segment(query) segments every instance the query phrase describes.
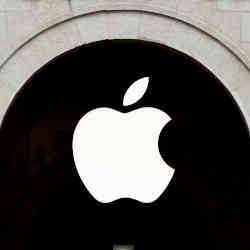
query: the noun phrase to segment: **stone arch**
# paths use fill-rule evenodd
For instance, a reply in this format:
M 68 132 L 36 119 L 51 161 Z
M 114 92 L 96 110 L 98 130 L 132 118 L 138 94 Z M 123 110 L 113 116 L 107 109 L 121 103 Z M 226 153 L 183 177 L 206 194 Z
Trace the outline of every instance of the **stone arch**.
M 74 88 L 68 88 L 68 83 L 70 82 L 77 83 L 77 76 L 82 75 L 82 58 L 87 55 L 85 48 L 93 46 L 93 44 L 97 44 L 114 42 L 105 40 L 100 42 L 93 43 L 83 46 L 82 45 L 84 53 L 80 53 L 81 47 L 57 57 L 51 61 L 34 74 L 22 88 L 23 91 L 19 91 L 14 100 L 13 105 L 10 105 L 9 111 L 3 124 L 2 143 L 2 152 L 1 156 L 6 164 L 7 162 L 6 172 L 11 175 L 10 182 L 8 177 L 8 187 L 13 187 L 6 190 L 12 189 L 13 195 L 11 202 L 11 204 L 14 204 L 16 195 L 15 190 L 22 190 L 22 187 L 25 186 L 27 180 L 31 181 L 33 189 L 36 190 L 36 187 L 42 192 L 35 196 L 36 191 L 34 193 L 30 202 L 27 206 L 33 207 L 34 213 L 38 213 L 40 201 L 44 197 L 61 181 L 68 181 L 72 176 L 72 169 L 74 178 L 76 173 L 70 166 L 74 165 L 70 160 L 72 156 L 70 148 L 72 135 L 70 131 L 74 126 L 72 123 L 72 119 L 77 121 L 80 117 L 76 117 L 79 112 L 77 105 L 72 108 L 67 109 L 66 107 L 72 102 L 67 99 L 75 100 L 84 100 L 83 92 L 76 87 Z M 159 84 L 163 90 L 156 93 L 163 93 L 164 102 L 171 99 L 170 94 L 178 106 L 180 102 L 185 104 L 184 109 L 177 109 L 177 114 L 176 119 L 180 115 L 184 118 L 183 113 L 188 115 L 185 111 L 188 102 L 179 100 L 197 100 L 196 97 L 198 97 L 198 105 L 194 105 L 195 109 L 198 108 L 202 112 L 195 112 L 198 114 L 208 117 L 209 121 L 205 122 L 197 122 L 198 126 L 193 126 L 195 133 L 201 140 L 206 142 L 202 147 L 198 146 L 203 151 L 211 153 L 211 149 L 223 156 L 222 149 L 223 148 L 225 153 L 232 156 L 238 160 L 236 151 L 242 151 L 239 149 L 245 148 L 244 141 L 248 139 L 244 122 L 239 115 L 239 111 L 229 94 L 221 95 L 220 90 L 212 87 L 220 85 L 220 89 L 226 92 L 224 87 L 216 81 L 204 81 L 211 84 L 204 84 L 205 93 L 198 83 L 203 82 L 203 78 L 199 73 L 194 75 L 200 75 L 199 80 L 193 86 L 193 74 L 189 74 L 189 72 L 194 72 L 188 66 L 188 61 L 184 64 L 179 60 L 162 60 L 162 62 L 168 61 L 172 68 L 172 77 L 170 73 L 168 79 L 173 79 L 172 83 L 176 81 L 176 84 L 165 84 L 171 87 L 172 85 L 174 91 L 165 91 L 164 88 L 164 84 Z M 92 78 L 88 78 L 85 73 L 85 82 L 79 81 L 79 84 L 74 84 L 74 86 L 81 85 L 84 89 L 85 84 L 94 82 L 99 83 L 103 80 L 102 76 L 106 75 L 104 82 L 110 83 L 110 80 L 112 73 L 110 69 L 114 69 L 111 67 L 101 67 L 105 61 L 106 56 L 101 56 L 102 59 L 97 68 L 101 70 L 98 75 L 102 77 L 97 81 Z M 41 224 L 34 219 L 28 209 L 26 215 L 21 208 L 18 214 L 23 216 L 18 216 L 18 222 L 12 227 L 10 232 L 13 232 L 12 238 L 15 232 L 19 232 L 23 225 L 24 220 L 28 228 L 31 224 L 36 226 Z M 35 77 L 43 72 L 45 67 L 50 68 L 51 65 L 55 65 L 61 58 L 72 52 L 74 52 L 76 56 L 70 58 L 80 58 L 78 64 L 76 60 L 66 60 L 69 67 L 63 67 L 60 62 L 58 69 L 53 68 L 53 69 L 43 74 L 47 77 Z M 98 103 L 103 98 L 101 97 L 108 98 L 104 91 L 112 93 L 111 96 L 118 96 L 113 84 L 94 84 L 93 89 L 98 88 L 100 94 L 96 99 Z M 225 169 L 228 174 L 230 165 L 236 166 L 232 162 L 232 158 L 226 157 L 230 164 L 225 163 L 224 159 L 221 168 L 204 168 L 211 174 L 215 175 L 224 174 L 223 169 Z M 92 72 L 91 66 L 94 65 L 97 60 L 92 60 L 93 56 L 93 52 L 98 51 L 95 58 L 100 58 L 99 49 L 95 47 L 89 55 L 90 67 L 84 63 L 86 72 L 91 72 L 89 76 L 97 75 L 94 69 Z M 159 72 L 164 72 L 158 79 L 164 79 L 165 75 L 165 71 L 163 70 L 158 71 L 158 68 L 165 69 L 165 64 L 156 64 L 157 68 L 154 65 L 155 60 L 150 60 L 152 65 L 148 68 L 150 73 L 152 68 L 156 69 L 157 74 L 152 74 L 157 77 Z M 129 68 L 126 64 L 127 60 L 124 60 L 123 67 L 119 64 L 115 63 L 120 60 L 112 60 L 116 72 L 118 72 L 118 76 L 122 75 L 124 69 Z M 180 159 L 183 159 L 183 155 L 188 156 L 193 151 L 183 154 L 179 153 L 177 158 L 173 153 L 171 158 L 166 158 L 169 162 L 170 160 L 172 167 L 178 157 L 178 161 L 181 170 Z M 209 202 L 199 200 L 205 210 L 216 209 L 215 205 L 207 205 L 213 203 L 213 198 L 208 195 Z M 237 150 L 233 146 L 229 152 L 230 147 L 229 147 L 224 144 L 231 145 L 227 140 L 228 136 L 232 131 L 236 131 L 230 136 L 230 140 L 236 144 L 233 145 L 240 145 L 236 143 L 240 141 L 241 147 L 237 147 Z M 175 70 L 178 74 L 178 65 L 185 65 L 189 70 L 182 69 L 183 74 L 180 78 L 176 77 Z M 54 109 L 50 102 L 57 104 L 55 96 L 61 96 L 58 102 L 66 106 Z M 147 67 L 148 63 L 147 58 L 143 56 L 147 53 L 143 53 L 137 58 L 143 58 L 143 65 Z M 119 51 L 130 51 L 120 47 L 117 53 L 110 53 L 107 55 L 116 55 L 120 56 Z M 186 59 L 190 60 L 191 64 L 195 61 L 181 53 L 174 51 L 178 55 L 182 55 Z M 209 223 L 209 228 L 215 228 L 215 220 L 211 219 Z M 206 160 L 207 167 L 213 164 L 207 164 L 215 162 L 213 157 L 209 157 L 210 161 Z M 135 56 L 134 60 L 136 67 L 132 67 L 132 75 L 137 68 L 138 64 Z M 173 51 L 174 50 L 157 44 L 154 44 L 153 48 L 160 47 Z M 232 105 L 226 106 L 225 105 L 224 99 L 229 99 Z M 212 131 L 213 134 L 215 130 L 210 128 L 215 128 L 219 136 L 212 135 L 207 131 Z M 45 108 L 45 114 L 40 114 L 40 108 L 36 109 L 38 103 L 44 112 Z M 183 127 L 189 127 L 185 120 L 181 120 L 181 122 Z M 156 58 L 162 53 L 151 53 L 150 58 L 155 58 L 154 55 L 158 55 Z M 95 96 L 93 93 L 86 91 L 85 95 L 91 96 L 91 98 Z M 189 180 L 186 170 L 182 172 L 185 177 L 184 179 Z M 176 136 L 174 141 L 191 141 L 181 136 L 182 140 L 176 140 Z M 137 49 L 132 53 L 122 52 L 128 55 L 133 54 L 131 55 L 137 54 Z M 210 119 L 206 114 L 213 114 L 214 119 Z M 208 73 L 204 67 L 196 62 L 205 72 L 203 73 Z M 69 73 L 70 69 L 76 77 L 74 81 L 72 75 Z M 210 105 L 210 96 L 213 96 L 212 108 Z M 49 107 L 50 116 L 47 116 L 46 107 Z M 55 81 L 54 87 L 54 92 L 50 84 L 50 83 Z M 124 40 L 115 40 L 115 42 L 123 43 L 124 43 Z M 219 139 L 222 135 L 226 135 L 224 140 Z M 181 86 L 185 86 L 180 93 L 179 88 Z M 244 134 L 239 133 L 238 128 L 241 132 L 244 127 Z M 215 154 L 216 160 L 220 162 L 217 154 Z M 57 94 L 58 90 L 58 86 L 60 86 L 60 94 Z M 37 239 L 36 233 L 31 239 Z M 192 75 L 191 79 L 187 80 L 188 75 Z M 57 153 L 51 155 L 55 148 Z M 206 170 L 202 169 L 202 173 L 207 173 Z M 203 191 L 202 196 L 207 197 L 204 193 L 208 194 Z M 206 129 L 201 125 L 202 124 L 206 124 Z M 181 128 L 175 135 L 180 134 Z M 126 76 L 131 75 L 128 70 Z M 126 82 L 130 78 L 124 77 Z M 20 101 L 20 98 L 24 102 L 24 106 Z M 243 136 L 244 140 L 237 140 Z M 221 147 L 219 141 L 223 143 L 223 147 Z M 178 145 L 178 152 L 182 151 Z M 203 158 L 204 154 L 197 154 Z M 25 153 L 25 149 L 28 149 L 28 154 Z M 36 123 L 35 127 L 29 125 Z M 52 81 L 51 74 L 55 75 L 54 76 Z M 121 89 L 119 85 L 115 84 L 119 89 Z M 187 87 L 186 82 L 191 84 Z M 216 126 L 210 125 L 215 122 Z M 34 144 L 36 147 L 29 147 Z M 50 177 L 47 180 L 44 176 Z M 29 107 L 31 107 L 31 112 L 29 112 Z M 52 135 L 57 135 L 54 139 Z M 59 140 L 61 136 L 64 140 Z M 205 145 L 208 150 L 204 150 Z M 241 157 L 242 162 L 245 157 Z M 136 48 L 140 50 L 141 46 Z M 76 67 L 70 67 L 74 64 Z M 117 76 L 112 79 L 118 79 Z M 178 79 L 182 78 L 183 76 L 183 81 Z M 35 78 L 40 80 L 38 81 L 33 79 Z M 33 127 L 32 132 L 29 129 Z M 199 163 L 202 161 L 198 160 L 196 161 Z M 58 179 L 54 176 L 60 176 Z M 81 192 L 81 201 L 83 197 Z M 214 77 L 211 73 L 212 80 Z M 202 130 L 197 129 L 199 126 Z M 59 165 L 58 162 L 64 163 Z M 65 96 L 61 94 L 65 92 Z M 236 122 L 240 119 L 240 123 Z M 60 131 L 56 129 L 60 127 Z M 191 140 L 195 140 L 193 136 Z M 160 97 L 157 94 L 157 99 Z M 209 105 L 204 105 L 204 102 Z M 63 122 L 60 121 L 67 121 L 67 123 Z M 235 125 L 231 126 L 236 121 Z M 60 170 L 60 175 L 57 174 Z M 135 41 L 142 43 L 142 41 Z M 76 69 L 77 68 L 79 73 L 78 74 Z M 46 97 L 45 101 L 44 103 L 44 97 Z M 185 134 L 192 134 L 192 132 Z M 236 140 L 232 138 L 238 138 Z M 146 42 L 152 44 L 154 43 Z M 37 118 L 39 119 L 37 123 Z M 37 141 L 38 143 L 33 143 Z M 203 145 L 199 143 L 198 145 Z M 221 186 L 221 181 L 219 185 Z M 103 47 L 107 48 L 108 46 Z
M 184 53 L 192 57 L 198 61 L 211 71 L 220 80 L 233 96 L 240 107 L 249 126 L 250 126 L 250 104 L 247 93 L 250 92 L 250 74 L 249 69 L 250 65 L 248 57 L 228 39 L 217 31 L 216 28 L 199 20 L 195 20 L 183 14 L 159 7 L 153 6 L 149 4 L 140 5 L 136 4 L 107 4 L 97 5 L 81 10 L 77 13 L 64 16 L 45 25 L 26 38 L 17 48 L 13 50 L 0 67 L 0 88 L 2 96 L 0 102 L 0 116 L 2 121 L 8 107 L 18 91 L 30 77 L 30 76 L 50 60 L 64 52 L 79 46 L 83 44 L 95 41 L 109 39 L 138 39 L 148 41 L 153 41 L 171 47 Z

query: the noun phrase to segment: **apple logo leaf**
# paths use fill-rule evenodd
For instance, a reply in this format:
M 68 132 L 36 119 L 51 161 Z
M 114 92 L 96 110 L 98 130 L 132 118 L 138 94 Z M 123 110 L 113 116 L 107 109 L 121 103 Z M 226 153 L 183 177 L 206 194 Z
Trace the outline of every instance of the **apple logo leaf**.
M 149 79 L 149 77 L 143 77 L 136 81 L 130 86 L 125 94 L 123 101 L 123 106 L 128 106 L 133 104 L 140 100 L 145 93 L 148 87 Z

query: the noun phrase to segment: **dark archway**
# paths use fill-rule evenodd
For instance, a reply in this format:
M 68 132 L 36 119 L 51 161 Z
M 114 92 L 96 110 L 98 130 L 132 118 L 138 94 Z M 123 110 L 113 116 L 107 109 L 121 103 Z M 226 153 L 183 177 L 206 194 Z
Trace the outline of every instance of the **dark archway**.
M 42 249 L 47 246 L 76 248 L 78 243 L 89 249 L 112 249 L 113 244 L 135 244 L 136 249 L 159 249 L 171 245 L 171 249 L 180 249 L 184 245 L 194 249 L 212 249 L 229 244 L 227 249 L 231 249 L 232 243 L 228 238 L 229 232 L 238 231 L 237 214 L 241 178 L 248 174 L 246 167 L 249 162 L 247 155 L 249 148 L 249 135 L 247 126 L 238 106 L 230 94 L 214 75 L 193 59 L 172 49 L 155 43 L 133 40 L 111 40 L 89 44 L 70 51 L 56 58 L 36 72 L 20 91 L 11 104 L 4 119 L 1 130 L 1 181 L 3 185 L 3 226 L 11 249 L 24 249 L 20 246 Z M 86 191 L 79 178 L 74 166 L 71 147 L 72 135 L 77 122 L 89 110 L 102 106 L 109 106 L 121 111 L 128 111 L 145 106 L 152 106 L 162 109 L 171 116 L 172 121 L 162 132 L 159 143 L 162 156 L 172 167 L 176 168 L 176 174 L 169 187 L 157 201 L 150 205 L 143 205 L 131 200 L 121 200 L 105 205 L 98 204 Z M 151 76 L 150 88 L 143 99 L 131 107 L 126 108 L 122 107 L 122 97 L 133 81 L 144 76 Z

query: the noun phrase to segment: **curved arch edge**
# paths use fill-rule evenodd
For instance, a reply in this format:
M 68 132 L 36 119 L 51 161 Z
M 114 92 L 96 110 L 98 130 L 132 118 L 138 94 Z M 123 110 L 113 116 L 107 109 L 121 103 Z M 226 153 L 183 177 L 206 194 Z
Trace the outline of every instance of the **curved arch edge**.
M 30 41 L 38 36 L 45 31 L 54 27 L 60 24 L 68 21 L 75 18 L 101 12 L 124 11 L 146 12 L 148 13 L 165 16 L 169 18 L 172 18 L 190 25 L 195 28 L 205 33 L 217 41 L 230 51 L 233 55 L 239 59 L 250 72 L 250 59 L 248 55 L 238 46 L 236 42 L 232 42 L 226 35 L 218 31 L 216 27 L 200 19 L 193 19 L 181 12 L 176 10 L 172 10 L 153 5 L 154 4 L 122 3 L 107 3 L 105 4 L 97 4 L 97 5 L 77 10 L 77 13 L 70 12 L 54 19 L 49 22 L 42 25 L 32 33 L 13 49 L 13 51 L 5 58 L 0 66 L 0 70 L 10 59 L 16 53 Z

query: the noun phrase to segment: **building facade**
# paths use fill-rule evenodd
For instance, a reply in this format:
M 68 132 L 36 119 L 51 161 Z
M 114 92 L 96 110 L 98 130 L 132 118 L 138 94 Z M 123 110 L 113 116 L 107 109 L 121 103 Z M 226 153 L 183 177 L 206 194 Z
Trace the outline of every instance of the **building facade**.
M 1 0 L 0 5 L 0 84 L 1 88 L 0 113 L 2 119 L 10 102 L 21 87 L 33 73 L 53 58 L 66 51 L 87 43 L 107 39 L 137 39 L 158 42 L 183 52 L 197 60 L 213 72 L 229 90 L 237 101 L 247 121 L 249 121 L 250 105 L 249 100 L 250 36 L 250 3 L 246 1 L 220 0 L 216 1 L 204 0 L 206 1 L 194 0 L 189 1 L 173 0 L 160 1 L 156 0 L 148 1 L 144 0 L 134 1 L 90 1 L 86 0 L 56 1 L 45 0 L 33 1 L 25 1 L 21 0 L 11 1 Z
M 12 124 L 11 129 L 20 133 L 26 129 L 22 122 L 16 122 L 15 117 L 21 116 L 18 110 L 11 112 L 11 120 L 7 115 L 14 103 L 18 106 L 18 94 L 27 87 L 30 80 L 39 72 L 45 75 L 41 69 L 55 58 L 88 44 L 93 44 L 107 40 L 130 40 L 150 43 L 145 47 L 155 44 L 172 49 L 196 61 L 215 76 L 233 98 L 238 109 L 236 113 L 240 110 L 248 131 L 250 127 L 250 1 L 244 0 L 33 0 L 0 0 L 0 133 L 5 120 L 9 121 L 5 124 Z M 219 249 L 249 249 L 249 222 L 245 217 L 240 215 L 240 206 L 236 205 L 231 216 L 231 210 L 225 217 L 225 223 L 221 222 L 221 232 L 217 223 L 218 218 L 206 219 L 208 232 L 206 239 L 218 229 Z M 32 207 L 39 210 L 40 200 L 34 197 L 31 203 L 27 198 L 27 203 L 18 213 L 18 222 L 11 223 L 7 243 L 11 247 L 3 249 L 25 249 L 25 233 L 22 226 L 32 222 L 33 215 L 26 207 Z M 197 196 L 202 208 L 208 213 L 219 210 L 218 214 L 223 215 L 224 211 L 220 211 L 220 207 L 225 208 L 236 200 L 243 200 L 242 208 L 249 201 L 248 192 L 240 192 L 242 196 L 231 197 L 233 192 L 222 192 L 221 200 L 225 201 L 221 207 L 217 201 L 217 193 L 212 191 L 201 183 L 200 189 L 203 193 Z M 54 117 L 55 112 L 51 116 L 47 116 L 27 137 L 34 133 L 34 141 L 40 141 L 45 146 L 55 133 L 48 134 L 44 128 L 50 127 L 46 122 Z M 44 178 L 34 177 L 35 192 L 46 201 L 46 196 L 54 187 L 55 179 L 51 178 L 44 185 Z M 16 190 L 12 192 L 14 198 L 9 201 L 10 207 L 15 207 L 18 201 L 18 185 L 25 186 L 19 178 L 20 172 L 15 168 L 11 173 L 15 172 L 15 177 L 7 186 L 11 191 L 11 184 L 16 183 Z M 25 92 L 33 97 L 29 99 L 36 102 L 35 90 L 38 97 L 43 88 L 42 83 L 32 92 Z M 17 156 L 22 154 L 22 146 L 26 143 L 25 139 L 17 147 Z M 238 136 L 248 140 L 247 136 L 233 131 L 235 142 Z M 237 185 L 240 179 L 236 173 L 231 188 Z M 209 178 L 216 176 L 216 170 L 210 168 Z M 238 243 L 241 236 L 243 244 L 239 247 L 233 246 L 233 242 Z M 69 120 L 78 118 L 78 114 L 69 113 Z M 11 151 L 11 146 L 0 145 L 2 150 Z M 15 142 L 15 132 L 8 132 L 11 139 Z M 58 121 L 67 120 L 64 116 L 58 113 Z M 31 170 L 31 175 L 36 176 L 38 167 Z M 196 91 L 202 93 L 202 86 L 199 86 L 192 97 L 196 96 Z M 15 157 L 13 165 L 18 166 L 19 157 Z M 235 152 L 240 155 L 241 148 L 236 145 Z M 51 126 L 52 130 L 59 127 L 59 123 L 55 123 Z M 210 87 L 211 101 L 213 102 L 213 88 Z M 195 179 L 189 171 L 190 176 L 199 184 L 199 178 Z M 53 93 L 60 92 L 60 88 L 56 87 Z M 223 158 L 227 152 L 228 148 L 224 147 Z M 199 199 L 205 193 L 207 198 L 203 200 Z M 110 244 L 122 245 L 122 242 L 114 242 Z M 219 95 L 215 99 L 220 106 Z M 190 188 L 189 193 L 193 193 L 195 188 Z M 84 49 L 80 57 L 84 60 Z M 43 79 L 49 82 L 49 75 Z M 74 70 L 71 70 L 72 78 L 74 78 Z M 95 64 L 89 55 L 88 60 Z M 32 102 L 27 102 L 28 106 L 32 106 Z M 225 146 L 228 139 L 225 134 Z M 234 155 L 233 149 L 228 155 Z M 13 232 L 15 241 L 11 241 Z M 134 243 L 125 242 L 126 246 Z M 65 73 L 68 65 L 63 67 Z M 230 174 L 235 173 L 231 167 Z M 67 169 L 65 176 L 70 175 Z M 125 71 L 127 65 L 122 64 Z M 62 92 L 67 93 L 64 86 Z M 65 127 L 73 125 L 65 123 Z M 36 145 L 31 139 L 31 144 Z M 205 85 L 204 91 L 208 90 Z M 58 141 L 56 146 L 62 142 Z M 212 201 L 209 206 L 210 197 Z M 212 184 L 214 179 L 210 180 Z

